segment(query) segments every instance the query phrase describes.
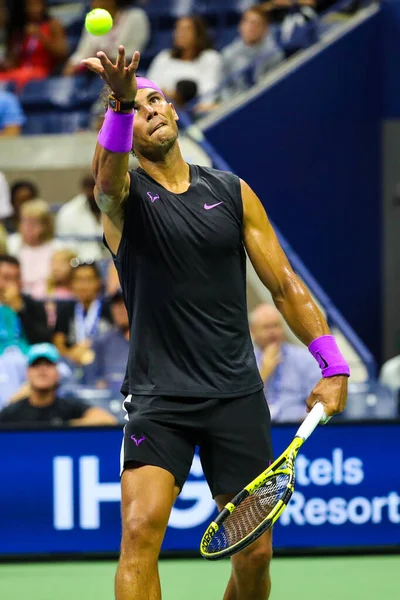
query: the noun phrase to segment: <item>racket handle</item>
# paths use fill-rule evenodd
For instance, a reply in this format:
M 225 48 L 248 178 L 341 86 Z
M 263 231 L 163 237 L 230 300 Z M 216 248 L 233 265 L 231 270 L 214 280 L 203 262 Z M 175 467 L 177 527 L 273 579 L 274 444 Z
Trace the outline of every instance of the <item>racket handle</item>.
M 302 438 L 305 442 L 317 426 L 321 422 L 325 424 L 331 418 L 326 415 L 323 404 L 319 402 L 314 405 L 314 406 L 297 431 L 296 436 Z

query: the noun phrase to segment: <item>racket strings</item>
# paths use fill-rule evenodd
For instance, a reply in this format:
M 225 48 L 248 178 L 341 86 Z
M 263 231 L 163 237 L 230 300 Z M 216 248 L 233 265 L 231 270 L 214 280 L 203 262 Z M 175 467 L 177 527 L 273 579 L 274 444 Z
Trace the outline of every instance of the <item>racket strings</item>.
M 266 482 L 251 495 L 241 502 L 222 524 L 212 539 L 209 546 L 208 552 L 217 552 L 230 547 L 241 541 L 259 527 L 265 520 L 269 514 L 283 496 L 291 477 L 287 474 L 277 474 L 268 478 Z

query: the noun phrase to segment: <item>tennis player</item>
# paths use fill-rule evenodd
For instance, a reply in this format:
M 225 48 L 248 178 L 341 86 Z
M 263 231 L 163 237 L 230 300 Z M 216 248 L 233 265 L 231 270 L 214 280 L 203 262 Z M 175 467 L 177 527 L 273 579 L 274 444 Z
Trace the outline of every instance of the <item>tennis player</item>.
M 325 320 L 304 285 L 293 272 L 277 240 L 261 202 L 247 184 L 233 174 L 185 163 L 178 144 L 177 113 L 154 82 L 135 76 L 140 57 L 138 52 L 127 62 L 121 45 L 114 65 L 103 52 L 82 62 L 103 78 L 112 91 L 93 160 L 96 200 L 103 214 L 104 234 L 118 271 L 129 316 L 131 330 L 129 359 L 122 389 L 128 418 L 121 455 L 122 515 L 123 528 L 120 559 L 115 582 L 116 600 L 160 600 L 161 592 L 158 571 L 158 557 L 172 507 L 188 475 L 197 444 L 207 482 L 220 509 L 250 481 L 266 468 L 272 458 L 269 413 L 255 360 L 247 319 L 245 263 L 246 251 L 255 268 L 293 332 L 306 344 L 321 366 L 323 376 L 308 400 L 308 409 L 320 400 L 330 416 L 341 411 L 345 405 L 349 368 L 338 349 Z M 270 593 L 269 565 L 273 551 L 269 531 L 248 548 L 232 557 L 233 572 L 223 600 L 266 600 Z M 137 171 L 128 171 L 128 158 L 132 149 L 141 164 Z

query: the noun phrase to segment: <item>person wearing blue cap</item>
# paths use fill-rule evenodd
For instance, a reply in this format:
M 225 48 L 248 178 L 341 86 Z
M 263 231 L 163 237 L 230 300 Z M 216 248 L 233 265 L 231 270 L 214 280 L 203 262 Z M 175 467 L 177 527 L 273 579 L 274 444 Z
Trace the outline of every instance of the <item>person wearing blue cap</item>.
M 59 383 L 59 373 L 57 367 L 60 360 L 60 354 L 54 345 L 47 343 L 32 345 L 27 354 L 27 379 L 30 386 L 30 395 L 4 408 L 0 413 L 0 424 L 9 423 L 24 425 L 29 424 L 42 424 L 46 423 L 58 426 L 67 424 L 72 425 L 112 425 L 116 423 L 116 419 L 103 409 L 89 405 L 78 399 L 61 399 L 56 395 Z

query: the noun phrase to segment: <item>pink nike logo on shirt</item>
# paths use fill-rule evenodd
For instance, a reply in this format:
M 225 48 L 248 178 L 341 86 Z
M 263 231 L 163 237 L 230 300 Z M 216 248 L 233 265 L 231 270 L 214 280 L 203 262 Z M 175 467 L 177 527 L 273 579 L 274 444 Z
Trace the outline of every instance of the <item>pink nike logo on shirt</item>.
M 210 205 L 209 205 L 205 203 L 204 205 L 204 209 L 206 210 L 210 210 L 223 203 L 223 201 L 217 203 L 216 204 Z

